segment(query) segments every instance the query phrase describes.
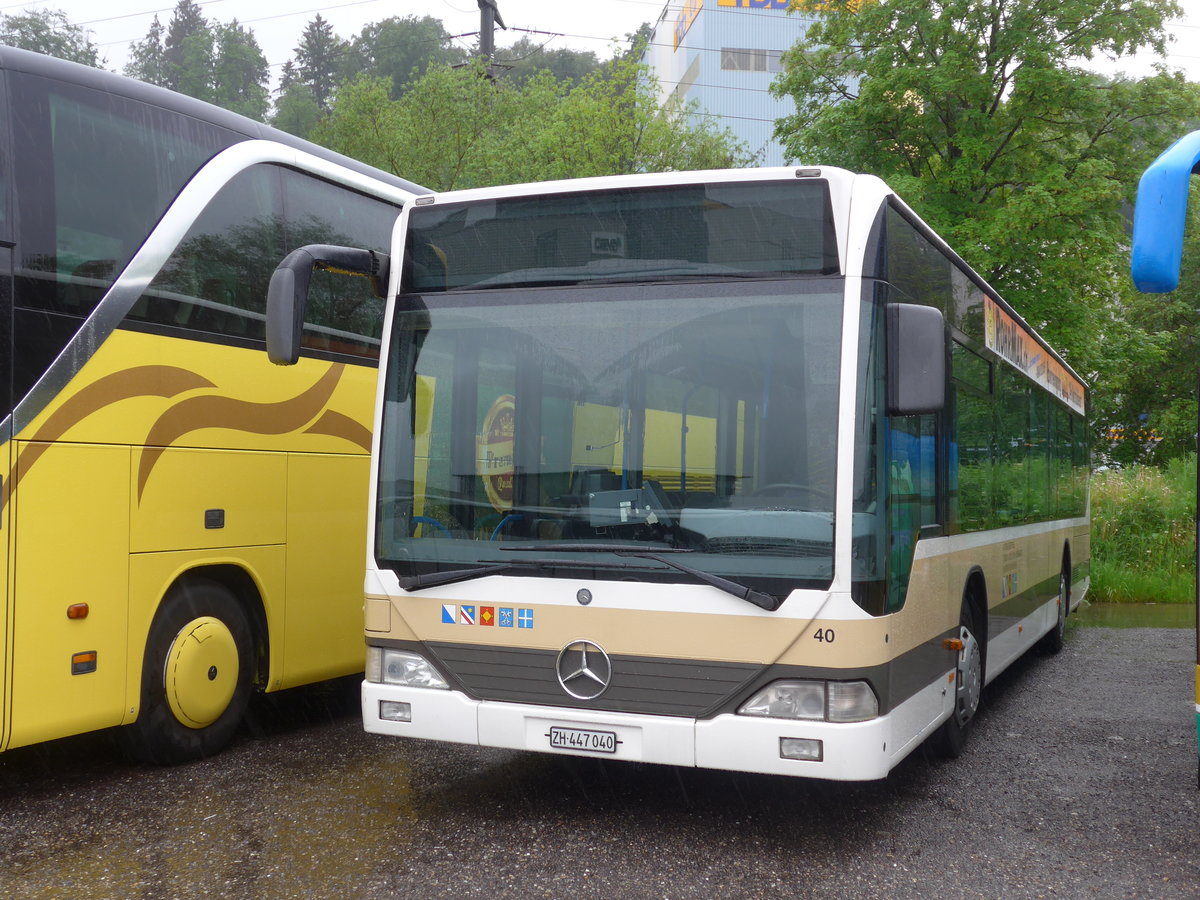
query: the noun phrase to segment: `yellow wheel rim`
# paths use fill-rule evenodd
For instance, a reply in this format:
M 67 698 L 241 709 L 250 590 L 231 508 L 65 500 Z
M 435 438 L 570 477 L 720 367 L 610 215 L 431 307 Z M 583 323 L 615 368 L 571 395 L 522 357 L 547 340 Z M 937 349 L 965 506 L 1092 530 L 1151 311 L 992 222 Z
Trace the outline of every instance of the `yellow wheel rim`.
M 238 685 L 239 663 L 236 641 L 226 624 L 215 617 L 200 617 L 186 624 L 175 637 L 168 651 L 164 673 L 166 694 L 169 705 L 176 718 L 185 726 L 196 729 L 207 727 L 216 721 L 228 707 Z

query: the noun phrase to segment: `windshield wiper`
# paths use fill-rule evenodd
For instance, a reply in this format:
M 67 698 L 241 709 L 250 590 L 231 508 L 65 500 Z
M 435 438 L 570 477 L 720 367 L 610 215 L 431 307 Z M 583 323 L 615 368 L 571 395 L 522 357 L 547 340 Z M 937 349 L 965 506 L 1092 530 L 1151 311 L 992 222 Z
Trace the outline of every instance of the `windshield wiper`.
M 625 570 L 632 566 L 621 563 L 585 562 L 574 560 L 555 560 L 537 559 L 466 567 L 447 571 L 427 573 L 414 576 L 398 577 L 399 585 L 408 591 L 457 583 L 518 570 L 532 570 L 539 571 L 556 568 L 611 569 Z M 504 549 L 547 549 L 546 547 L 530 548 L 513 548 Z
M 456 583 L 516 569 L 529 568 L 525 563 L 505 563 L 491 565 L 477 566 L 441 572 L 428 573 L 406 577 L 398 577 L 399 585 L 407 591 Z
M 531 545 L 501 547 L 505 551 L 554 551 L 587 553 L 596 552 L 612 553 L 619 556 L 646 559 L 654 561 L 689 575 L 703 583 L 723 591 L 768 611 L 776 611 L 782 604 L 782 599 L 750 588 L 730 580 L 686 565 L 661 554 L 688 553 L 695 551 L 682 548 L 664 548 L 659 551 L 645 551 L 626 545 L 615 545 L 600 543 L 579 543 L 569 544 L 540 543 Z

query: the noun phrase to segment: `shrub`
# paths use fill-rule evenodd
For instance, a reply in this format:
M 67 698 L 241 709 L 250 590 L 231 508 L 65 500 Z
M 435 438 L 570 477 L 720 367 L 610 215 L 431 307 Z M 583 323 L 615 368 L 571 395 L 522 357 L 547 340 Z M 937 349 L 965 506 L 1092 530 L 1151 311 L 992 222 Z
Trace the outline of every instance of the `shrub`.
M 1195 594 L 1196 456 L 1173 460 L 1164 468 L 1138 466 L 1099 473 L 1092 480 L 1092 599 L 1102 601 L 1135 602 L 1194 602 Z

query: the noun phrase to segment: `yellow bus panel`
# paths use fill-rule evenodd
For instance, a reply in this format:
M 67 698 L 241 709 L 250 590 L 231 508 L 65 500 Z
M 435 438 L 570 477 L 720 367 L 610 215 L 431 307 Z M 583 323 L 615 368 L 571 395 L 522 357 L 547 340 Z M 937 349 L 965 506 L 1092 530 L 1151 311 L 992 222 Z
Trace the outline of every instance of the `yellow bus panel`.
M 287 537 L 285 503 L 287 476 L 286 454 L 173 448 L 159 452 L 156 447 L 135 450 L 133 467 L 140 470 L 138 456 L 154 452 L 157 457 L 143 494 L 138 498 L 138 472 L 132 472 L 133 510 L 129 542 L 134 553 L 283 543 Z
M 29 469 L 12 499 L 14 522 L 21 539 L 15 543 L 12 622 L 14 647 L 11 670 L 11 746 L 20 746 L 120 723 L 126 700 L 130 448 L 59 443 L 51 445 L 18 444 L 22 461 L 37 455 L 37 464 Z M 68 618 L 68 607 L 86 603 L 86 617 Z
M 272 684 L 273 689 L 339 676 L 361 667 L 364 659 L 362 574 L 366 565 L 366 516 L 370 461 L 366 457 L 307 454 L 292 454 L 288 460 L 287 528 L 288 532 L 286 591 L 288 601 L 282 641 L 274 642 L 282 651 L 282 684 Z

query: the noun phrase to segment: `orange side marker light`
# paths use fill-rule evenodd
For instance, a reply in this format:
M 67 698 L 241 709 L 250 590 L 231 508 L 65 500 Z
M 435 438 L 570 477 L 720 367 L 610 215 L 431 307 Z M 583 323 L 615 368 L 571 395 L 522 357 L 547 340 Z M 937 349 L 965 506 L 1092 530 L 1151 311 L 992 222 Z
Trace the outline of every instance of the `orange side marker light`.
M 88 617 L 90 611 L 88 603 L 76 603 L 67 607 L 67 617 L 72 620 L 83 619 Z

